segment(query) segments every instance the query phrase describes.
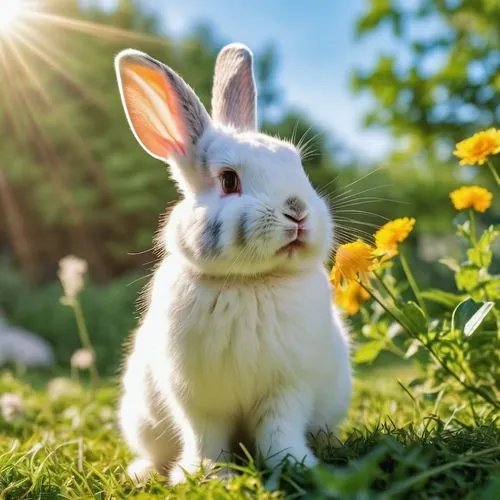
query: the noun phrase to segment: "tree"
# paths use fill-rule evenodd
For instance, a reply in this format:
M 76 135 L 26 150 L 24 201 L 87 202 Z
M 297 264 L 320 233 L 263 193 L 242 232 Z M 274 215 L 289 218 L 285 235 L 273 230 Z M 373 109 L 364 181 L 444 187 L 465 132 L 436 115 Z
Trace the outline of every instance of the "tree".
M 13 253 L 26 272 L 34 279 L 51 279 L 55 277 L 58 259 L 72 253 L 88 259 L 92 276 L 104 279 L 152 261 L 151 242 L 161 213 L 177 198 L 175 187 L 168 177 L 167 170 L 145 153 L 133 138 L 123 112 L 113 71 L 113 59 L 118 51 L 130 46 L 148 53 L 176 69 L 196 91 L 209 110 L 215 58 L 222 44 L 208 26 L 199 26 L 180 41 L 161 31 L 154 17 L 145 12 L 138 0 L 120 0 L 114 10 L 107 12 L 97 8 L 85 9 L 78 0 L 43 0 L 39 3 L 40 15 L 31 15 L 13 36 L 0 38 L 0 77 L 3 83 L 3 91 L 0 97 L 0 208 L 0 248 L 3 253 Z M 262 117 L 266 118 L 268 108 L 280 100 L 274 81 L 275 52 L 268 48 L 255 61 L 261 96 L 259 104 Z M 289 134 L 291 120 L 283 104 L 284 117 L 268 124 L 277 135 Z M 321 162 L 309 161 L 307 165 L 319 178 L 323 167 L 330 167 L 326 150 L 322 147 Z M 306 118 L 296 115 L 301 127 L 309 128 L 310 122 Z
M 413 2 L 398 0 L 370 0 L 368 9 L 357 21 L 357 34 L 363 39 L 389 26 L 399 51 L 388 54 L 381 54 L 371 71 L 356 71 L 353 81 L 355 90 L 369 92 L 374 98 L 374 105 L 364 120 L 368 126 L 381 126 L 388 129 L 396 137 L 405 158 L 411 156 L 422 165 L 448 156 L 455 142 L 476 131 L 497 124 L 500 118 L 500 2 L 493 0 L 417 0 Z M 410 61 L 408 65 L 401 64 L 401 55 Z

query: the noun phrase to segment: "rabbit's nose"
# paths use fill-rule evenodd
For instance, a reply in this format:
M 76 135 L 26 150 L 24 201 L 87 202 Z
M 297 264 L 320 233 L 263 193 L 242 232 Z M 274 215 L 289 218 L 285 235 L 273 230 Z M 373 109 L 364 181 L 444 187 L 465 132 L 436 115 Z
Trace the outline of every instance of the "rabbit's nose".
M 287 213 L 283 213 L 284 216 L 288 219 L 299 224 L 299 225 L 303 223 L 307 217 L 307 213 L 304 212 L 300 214 L 301 215 Z
M 290 196 L 285 202 L 285 208 L 283 214 L 289 219 L 299 224 L 303 222 L 306 218 L 308 214 L 307 206 L 305 202 L 296 196 Z

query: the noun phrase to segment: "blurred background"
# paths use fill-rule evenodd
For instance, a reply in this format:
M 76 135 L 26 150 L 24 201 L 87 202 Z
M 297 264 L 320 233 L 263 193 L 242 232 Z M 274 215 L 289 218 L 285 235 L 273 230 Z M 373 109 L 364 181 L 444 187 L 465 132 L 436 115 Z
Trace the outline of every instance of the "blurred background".
M 489 188 L 492 182 L 486 169 L 458 168 L 452 152 L 457 141 L 500 122 L 500 3 L 496 0 L 370 0 L 295 2 L 280 0 L 261 2 L 210 0 L 0 0 L 0 310 L 6 322 L 29 330 L 46 339 L 55 353 L 56 363 L 66 365 L 79 344 L 73 313 L 58 302 L 63 290 L 57 280 L 58 260 L 71 253 L 88 261 L 88 283 L 80 299 L 102 372 L 113 375 L 120 361 L 122 343 L 137 321 L 134 304 L 156 261 L 151 242 L 163 211 L 178 198 L 164 166 L 148 157 L 135 141 L 126 123 L 115 80 L 113 58 L 119 50 L 132 47 L 145 51 L 174 68 L 194 88 L 209 110 L 213 67 L 218 50 L 227 42 L 242 41 L 253 49 L 259 90 L 259 118 L 261 130 L 308 144 L 304 165 L 314 185 L 338 204 L 347 199 L 359 202 L 333 212 L 339 226 L 337 244 L 358 238 L 368 239 L 386 219 L 410 215 L 418 220 L 409 248 L 422 286 L 454 287 L 451 271 L 438 263 L 439 257 L 459 252 L 449 221 L 454 215 L 448 192 L 468 180 Z M 479 226 L 500 222 L 498 206 L 478 218 Z

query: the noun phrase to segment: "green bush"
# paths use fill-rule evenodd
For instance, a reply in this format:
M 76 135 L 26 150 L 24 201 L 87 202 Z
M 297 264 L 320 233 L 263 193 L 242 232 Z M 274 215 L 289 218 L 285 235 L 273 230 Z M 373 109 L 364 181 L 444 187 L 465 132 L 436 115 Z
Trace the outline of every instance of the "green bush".
M 81 346 L 73 313 L 69 308 L 63 306 L 59 300 L 63 293 L 60 283 L 55 282 L 35 288 L 29 285 L 9 263 L 4 261 L 0 265 L 0 307 L 6 314 L 9 322 L 14 325 L 23 327 L 45 338 L 54 347 L 57 363 L 67 367 L 72 353 Z M 103 375 L 115 374 L 120 362 L 123 343 L 137 323 L 137 316 L 135 305 L 138 295 L 148 280 L 139 273 L 134 273 L 120 278 L 103 286 L 88 283 L 81 294 L 80 299 L 88 329 L 96 352 L 98 368 Z

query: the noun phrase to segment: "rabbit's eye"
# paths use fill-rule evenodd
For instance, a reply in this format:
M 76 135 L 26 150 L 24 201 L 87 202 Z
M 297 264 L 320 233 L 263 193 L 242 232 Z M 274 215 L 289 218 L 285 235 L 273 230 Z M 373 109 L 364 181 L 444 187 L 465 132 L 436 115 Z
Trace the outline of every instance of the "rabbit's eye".
M 240 192 L 240 181 L 237 173 L 231 170 L 226 170 L 220 174 L 220 178 L 222 187 L 224 194 L 234 194 Z

